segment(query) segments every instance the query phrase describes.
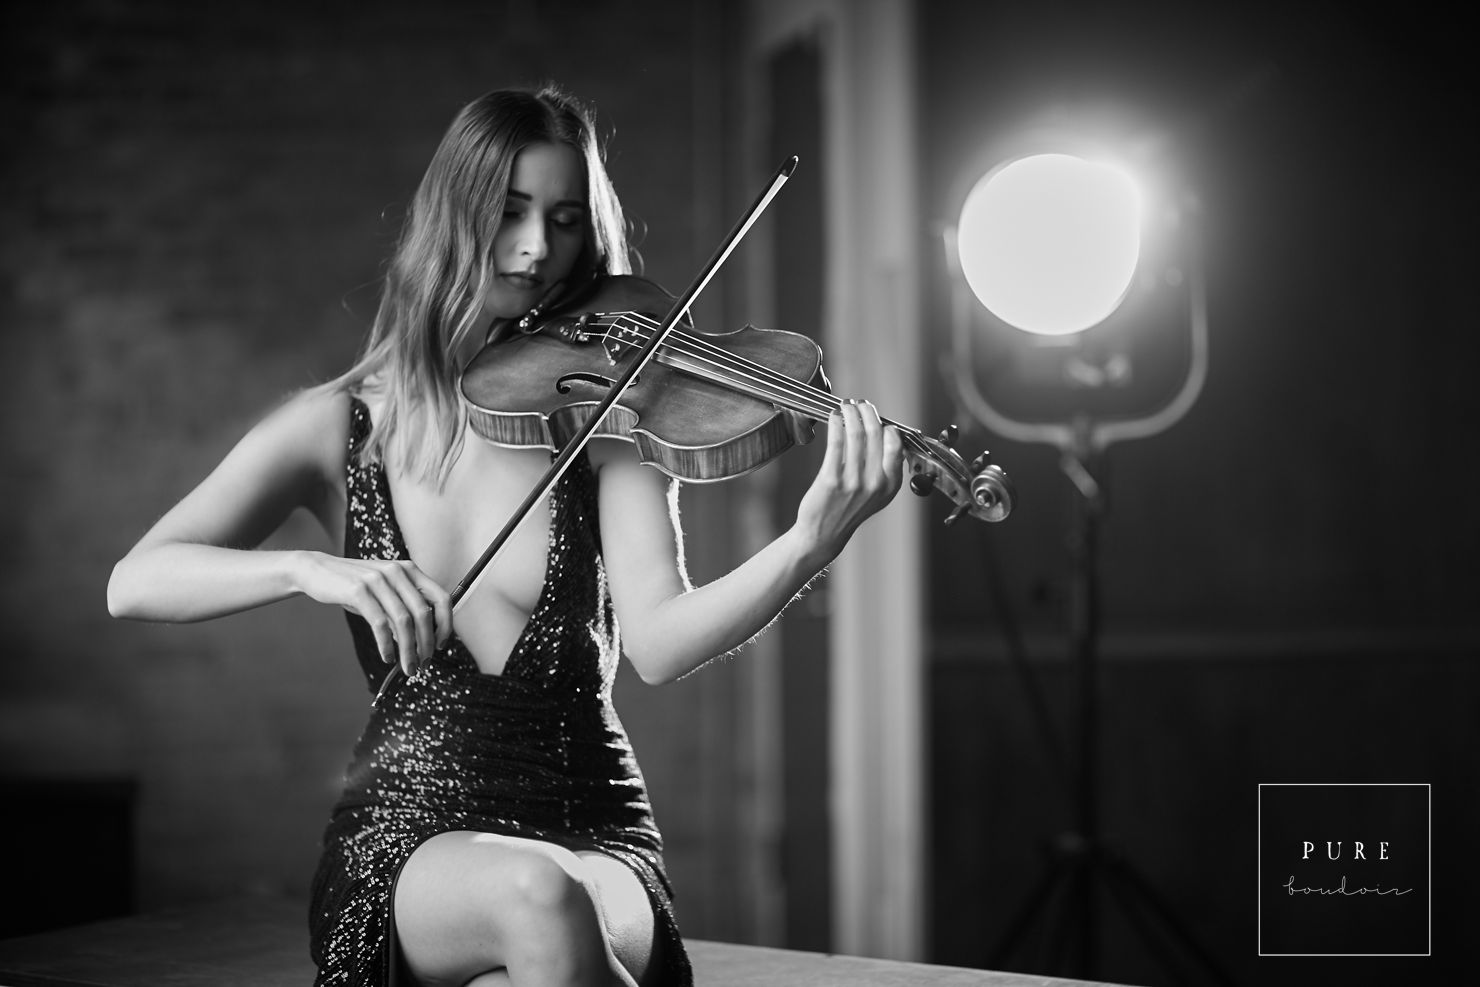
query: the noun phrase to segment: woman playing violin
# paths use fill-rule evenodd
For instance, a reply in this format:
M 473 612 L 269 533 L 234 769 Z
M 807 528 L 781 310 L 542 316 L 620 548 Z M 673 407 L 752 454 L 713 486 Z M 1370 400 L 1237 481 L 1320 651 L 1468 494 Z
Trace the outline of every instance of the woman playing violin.
M 723 577 L 696 589 L 685 576 L 675 483 L 638 459 L 630 442 L 596 438 L 467 592 L 454 619 L 448 592 L 545 474 L 549 450 L 498 448 L 472 434 L 457 392 L 458 372 L 482 347 L 568 283 L 630 270 L 621 211 L 583 107 L 558 90 L 490 92 L 462 109 L 443 138 L 410 206 L 363 353 L 345 375 L 290 398 L 245 436 L 208 477 L 165 515 L 114 568 L 107 599 L 114 616 L 155 621 L 200 621 L 300 595 L 345 610 L 371 693 L 398 664 L 403 674 L 373 706 L 327 828 L 312 895 L 310 926 L 319 984 L 684 984 L 692 979 L 674 919 L 659 837 L 638 766 L 610 700 L 612 679 L 621 654 L 649 684 L 672 681 L 755 637 L 842 548 L 859 525 L 896 495 L 902 474 L 901 437 L 866 403 L 845 402 L 829 422 L 825 457 L 788 530 Z M 298 506 L 311 510 L 344 554 L 256 549 Z

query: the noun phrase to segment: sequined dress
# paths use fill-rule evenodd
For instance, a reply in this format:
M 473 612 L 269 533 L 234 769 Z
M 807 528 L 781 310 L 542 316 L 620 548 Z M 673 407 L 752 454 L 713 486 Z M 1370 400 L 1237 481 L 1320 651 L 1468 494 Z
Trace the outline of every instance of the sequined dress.
M 621 860 L 640 878 L 654 907 L 660 984 L 691 985 L 691 970 L 676 926 L 661 845 L 642 775 L 610 697 L 621 648 L 600 553 L 594 474 L 580 456 L 550 496 L 551 521 L 546 576 L 541 598 L 499 676 L 484 674 L 455 634 L 412 679 L 400 678 L 374 708 L 352 755 L 343 792 L 326 829 L 310 903 L 311 950 L 319 971 L 315 987 L 406 983 L 390 914 L 391 894 L 402 864 L 423 841 L 444 831 L 469 830 L 537 838 L 575 850 L 598 850 Z M 345 556 L 400 560 L 408 557 L 381 464 L 358 464 L 356 455 L 371 426 L 367 407 L 351 398 Z M 367 623 L 352 614 L 349 621 L 356 653 L 372 694 L 388 673 Z

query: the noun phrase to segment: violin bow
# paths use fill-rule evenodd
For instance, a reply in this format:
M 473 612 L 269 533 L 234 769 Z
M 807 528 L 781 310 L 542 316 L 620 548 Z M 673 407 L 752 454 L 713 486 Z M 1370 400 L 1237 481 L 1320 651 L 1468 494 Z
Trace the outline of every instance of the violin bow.
M 579 430 L 552 461 L 550 466 L 498 533 L 449 594 L 453 613 L 536 504 L 546 499 L 630 384 L 648 364 L 697 298 L 793 173 L 799 159 L 793 154 L 780 165 L 765 187 L 719 245 L 698 275 L 672 305 L 660 326 L 649 338 Z M 382 682 L 372 703 L 376 706 L 402 672 L 397 662 Z

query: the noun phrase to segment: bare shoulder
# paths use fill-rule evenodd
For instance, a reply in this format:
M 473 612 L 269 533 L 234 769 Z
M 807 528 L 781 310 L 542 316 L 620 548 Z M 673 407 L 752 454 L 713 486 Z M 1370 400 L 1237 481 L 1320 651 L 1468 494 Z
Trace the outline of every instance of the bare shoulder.
M 342 388 L 329 389 L 317 387 L 302 390 L 287 397 L 273 413 L 282 415 L 298 424 L 311 427 L 322 426 L 341 420 L 347 425 L 351 400 L 351 392 Z
M 266 503 L 277 503 L 280 512 L 292 505 L 307 507 L 333 536 L 336 532 L 334 520 L 342 514 L 343 485 L 349 450 L 352 393 L 343 388 L 310 388 L 291 395 L 265 417 L 255 430 L 260 449 L 248 459 L 257 461 L 257 472 L 264 482 L 264 492 L 275 491 L 264 498 Z
M 349 438 L 351 394 L 343 389 L 312 388 L 292 395 L 266 416 L 258 427 L 268 433 L 276 445 L 282 446 L 301 466 L 316 465 L 327 476 L 336 475 L 342 470 L 347 452 Z

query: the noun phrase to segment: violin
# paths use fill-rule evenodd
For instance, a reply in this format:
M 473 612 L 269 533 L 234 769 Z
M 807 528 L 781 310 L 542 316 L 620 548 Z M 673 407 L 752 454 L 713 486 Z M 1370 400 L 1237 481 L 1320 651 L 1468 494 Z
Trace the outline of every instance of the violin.
M 842 401 L 832 394 L 824 372 L 820 347 L 804 334 L 747 327 L 725 334 L 698 333 L 687 318 L 670 332 L 590 432 L 590 437 L 611 436 L 632 442 L 641 461 L 687 482 L 715 482 L 752 472 L 795 445 L 811 442 L 817 422 L 825 422 Z M 476 355 L 463 372 L 459 390 L 473 430 L 486 441 L 503 447 L 562 450 L 578 435 L 652 336 L 675 299 L 655 282 L 628 274 L 599 277 L 549 311 L 535 310 Z M 955 427 L 934 438 L 884 418 L 900 432 L 912 491 L 924 497 L 937 490 L 957 505 L 947 524 L 966 514 L 988 522 L 1002 521 L 1013 509 L 1014 489 L 1005 472 L 982 455 L 968 465 L 954 449 Z

